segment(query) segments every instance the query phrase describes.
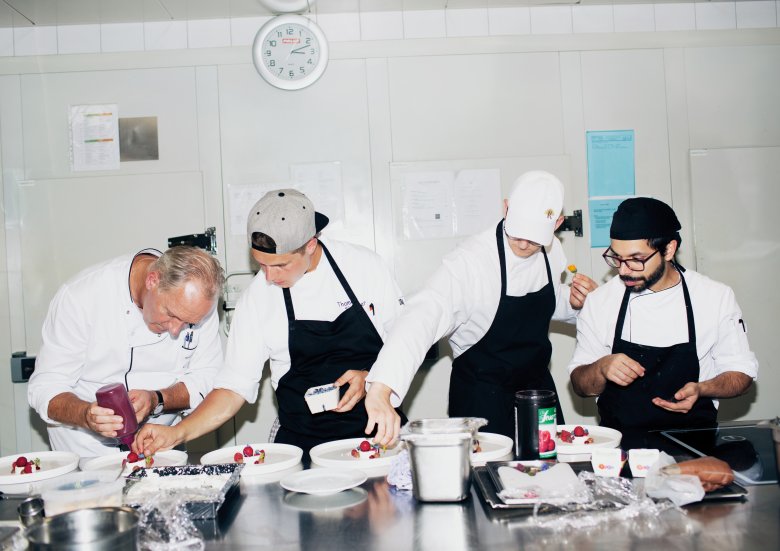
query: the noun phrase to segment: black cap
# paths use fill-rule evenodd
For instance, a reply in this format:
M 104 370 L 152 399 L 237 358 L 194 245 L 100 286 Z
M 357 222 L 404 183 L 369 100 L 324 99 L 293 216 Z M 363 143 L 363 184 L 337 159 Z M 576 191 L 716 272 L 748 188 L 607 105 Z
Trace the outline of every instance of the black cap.
M 614 213 L 610 229 L 610 238 L 620 240 L 628 240 L 662 238 L 673 238 L 681 228 L 680 224 L 672 208 L 664 202 L 653 198 L 643 197 L 638 197 L 624 200 Z

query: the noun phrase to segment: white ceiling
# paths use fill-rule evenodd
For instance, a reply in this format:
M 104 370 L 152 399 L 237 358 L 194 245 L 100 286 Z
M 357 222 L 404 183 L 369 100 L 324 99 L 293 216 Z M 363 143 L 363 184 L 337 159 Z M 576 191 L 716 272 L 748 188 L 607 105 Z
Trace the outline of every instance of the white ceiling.
M 232 18 L 272 15 L 271 11 L 262 4 L 263 0 L 0 0 L 0 27 L 9 27 L 86 24 Z M 310 0 L 312 11 L 320 13 L 347 13 L 352 12 L 433 9 L 483 8 L 517 6 L 550 5 L 652 3 L 692 0 L 317 0 Z M 292 5 L 303 0 L 289 0 Z M 288 0 L 274 0 L 278 4 Z

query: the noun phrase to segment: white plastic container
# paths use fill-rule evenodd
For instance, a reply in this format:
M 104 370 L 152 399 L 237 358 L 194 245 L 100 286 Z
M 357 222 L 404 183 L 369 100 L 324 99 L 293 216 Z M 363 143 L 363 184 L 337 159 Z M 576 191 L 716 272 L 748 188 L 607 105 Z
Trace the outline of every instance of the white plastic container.
M 657 449 L 630 449 L 628 453 L 628 460 L 632 475 L 635 478 L 642 478 L 646 477 L 650 469 L 658 462 L 660 455 L 660 451 Z
M 44 501 L 44 507 L 47 517 L 66 512 L 81 509 L 97 507 L 118 507 L 122 505 L 122 494 L 125 482 L 124 478 L 116 479 L 116 473 L 94 471 L 96 472 L 75 472 L 41 484 L 40 493 Z
M 598 476 L 613 477 L 619 476 L 625 461 L 622 457 L 622 450 L 619 448 L 595 448 L 591 454 L 591 462 L 594 474 Z
M 305 394 L 305 399 L 312 414 L 333 410 L 337 407 L 340 397 L 339 388 L 331 384 L 308 388 Z

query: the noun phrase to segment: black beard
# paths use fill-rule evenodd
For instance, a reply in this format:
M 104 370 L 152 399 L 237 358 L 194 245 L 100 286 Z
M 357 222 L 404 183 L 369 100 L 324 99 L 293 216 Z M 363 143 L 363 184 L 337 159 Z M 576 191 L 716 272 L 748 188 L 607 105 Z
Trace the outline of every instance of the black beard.
M 666 261 L 662 261 L 658 269 L 647 277 L 640 277 L 636 278 L 628 276 L 620 276 L 622 281 L 628 281 L 643 282 L 630 288 L 632 292 L 637 293 L 642 292 L 657 283 L 665 274 Z

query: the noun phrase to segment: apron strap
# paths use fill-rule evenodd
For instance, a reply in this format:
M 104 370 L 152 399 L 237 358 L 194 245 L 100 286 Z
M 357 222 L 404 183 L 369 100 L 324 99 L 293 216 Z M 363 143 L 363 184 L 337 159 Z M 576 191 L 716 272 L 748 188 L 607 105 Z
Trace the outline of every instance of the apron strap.
M 688 325 L 689 341 L 691 343 L 696 343 L 696 336 L 694 319 L 692 305 L 690 298 L 689 291 L 682 272 L 680 271 L 680 275 L 683 291 L 686 309 L 687 321 Z
M 496 235 L 497 247 L 499 258 L 501 278 L 501 296 L 506 295 L 507 280 L 506 271 L 506 262 L 503 239 L 504 227 L 504 220 L 499 222 L 496 228 Z M 548 283 L 552 283 L 552 279 L 551 270 L 548 257 L 544 245 L 541 249 L 545 262 L 548 279 Z

